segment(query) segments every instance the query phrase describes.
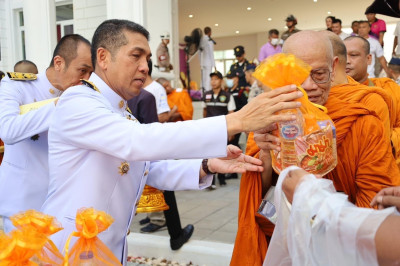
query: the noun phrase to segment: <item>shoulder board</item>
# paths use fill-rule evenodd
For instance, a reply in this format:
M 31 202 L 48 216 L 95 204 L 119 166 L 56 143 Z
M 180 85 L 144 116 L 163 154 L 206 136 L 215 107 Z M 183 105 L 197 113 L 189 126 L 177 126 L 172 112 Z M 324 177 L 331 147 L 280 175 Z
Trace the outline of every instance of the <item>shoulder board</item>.
M 7 72 L 7 74 L 11 81 L 12 80 L 18 80 L 22 81 L 31 80 L 35 80 L 37 79 L 37 75 L 32 73 L 28 73 L 14 72 Z
M 93 82 L 83 79 L 79 80 L 81 81 L 83 85 L 85 85 L 90 88 L 100 93 L 99 89 L 97 88 Z

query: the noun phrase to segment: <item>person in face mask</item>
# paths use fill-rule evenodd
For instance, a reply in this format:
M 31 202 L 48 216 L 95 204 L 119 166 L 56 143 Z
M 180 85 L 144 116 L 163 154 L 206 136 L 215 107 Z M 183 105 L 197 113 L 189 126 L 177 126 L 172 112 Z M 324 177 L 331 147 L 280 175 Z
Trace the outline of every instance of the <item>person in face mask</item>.
M 260 62 L 264 60 L 266 58 L 277 53 L 281 53 L 282 52 L 282 48 L 279 44 L 280 41 L 279 36 L 279 31 L 276 29 L 271 29 L 269 32 L 268 42 L 261 47 L 258 58 Z

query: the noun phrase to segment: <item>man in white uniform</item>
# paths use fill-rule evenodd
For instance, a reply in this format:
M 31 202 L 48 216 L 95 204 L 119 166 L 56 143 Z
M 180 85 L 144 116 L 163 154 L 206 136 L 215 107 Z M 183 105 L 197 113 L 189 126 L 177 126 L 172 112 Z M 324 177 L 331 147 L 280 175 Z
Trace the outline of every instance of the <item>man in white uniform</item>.
M 50 181 L 47 199 L 41 208 L 44 213 L 55 216 L 63 225 L 64 230 L 53 235 L 52 239 L 59 249 L 63 248 L 69 234 L 75 230 L 75 218 L 77 210 L 83 207 L 91 207 L 109 213 L 115 220 L 109 229 L 99 235 L 101 239 L 121 262 L 125 263 L 127 251 L 126 236 L 143 188 L 146 183 L 157 188 L 168 190 L 187 189 L 201 189 L 211 184 L 212 172 L 229 172 L 260 171 L 262 167 L 253 165 L 261 162 L 252 160 L 233 147 L 226 148 L 227 137 L 242 131 L 258 130 L 276 121 L 296 119 L 290 115 L 272 115 L 277 111 L 301 106 L 294 100 L 303 95 L 295 90 L 295 86 L 286 86 L 255 98 L 250 105 L 231 115 L 177 123 L 166 123 L 140 124 L 126 110 L 126 101 L 139 93 L 147 76 L 150 53 L 147 30 L 136 23 L 124 20 L 106 20 L 95 30 L 92 43 L 92 60 L 95 70 L 86 85 L 75 86 L 64 93 L 58 102 L 54 117 L 49 128 L 49 161 Z M 225 157 L 227 153 L 229 158 L 224 160 L 218 159 L 202 160 L 197 158 Z M 167 159 L 193 159 L 183 161 Z
M 20 106 L 60 96 L 61 93 L 69 87 L 79 84 L 81 78 L 88 78 L 92 70 L 89 41 L 79 35 L 67 35 L 60 40 L 56 47 L 49 67 L 44 73 L 40 73 L 35 80 L 13 80 L 8 77 L 2 79 L 0 90 L 0 138 L 5 142 L 5 153 L 0 172 L 0 215 L 4 217 L 4 228 L 7 233 L 14 227 L 8 217 L 18 212 L 30 209 L 40 210 L 47 194 L 48 182 L 48 147 L 47 130 L 55 109 L 55 103 L 48 104 L 25 114 L 20 115 Z
M 204 34 L 201 39 L 199 48 L 200 50 L 200 60 L 202 80 L 202 86 L 204 89 L 203 93 L 211 90 L 211 83 L 210 75 L 213 71 L 213 67 L 215 68 L 214 52 L 214 48 L 215 42 L 211 37 L 211 28 L 209 27 L 205 27 L 204 30 Z

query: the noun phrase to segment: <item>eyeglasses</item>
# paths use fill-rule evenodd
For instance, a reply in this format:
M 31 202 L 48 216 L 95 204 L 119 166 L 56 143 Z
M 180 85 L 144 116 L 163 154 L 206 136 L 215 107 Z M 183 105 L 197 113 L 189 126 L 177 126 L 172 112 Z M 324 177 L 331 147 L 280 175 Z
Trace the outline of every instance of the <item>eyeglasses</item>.
M 331 71 L 328 69 L 315 69 L 310 72 L 311 79 L 316 83 L 318 84 L 322 84 L 326 83 L 331 80 L 330 79 Z

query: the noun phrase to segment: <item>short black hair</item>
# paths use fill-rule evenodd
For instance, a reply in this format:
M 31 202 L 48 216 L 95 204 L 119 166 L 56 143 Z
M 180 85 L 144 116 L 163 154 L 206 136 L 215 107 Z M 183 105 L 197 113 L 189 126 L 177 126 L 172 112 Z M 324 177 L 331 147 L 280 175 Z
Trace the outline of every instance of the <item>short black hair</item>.
M 36 64 L 29 60 L 21 60 L 17 62 L 16 64 L 15 62 L 14 69 L 15 72 L 15 68 L 19 65 L 24 64 L 31 65 L 33 67 L 37 68 Z
M 364 51 L 367 55 L 370 54 L 370 44 L 365 38 L 358 36 L 350 36 L 346 38 L 345 37 L 344 41 L 349 41 L 354 39 L 358 39 L 362 41 L 363 43 L 363 47 Z
M 340 19 L 336 19 L 336 17 L 332 22 L 332 24 L 339 23 L 341 25 L 342 25 L 342 21 Z
M 50 63 L 50 67 L 54 67 L 54 60 L 53 60 L 57 55 L 61 57 L 65 60 L 66 66 L 67 67 L 68 67 L 71 61 L 77 57 L 77 48 L 79 43 L 83 43 L 89 45 L 90 48 L 90 43 L 87 39 L 82 36 L 78 34 L 70 34 L 63 36 L 57 44 L 55 50 L 54 50 L 52 59 Z
M 327 16 L 325 20 L 329 18 L 333 21 L 333 20 L 337 19 L 333 16 Z
M 128 42 L 124 34 L 124 30 L 131 32 L 139 33 L 143 35 L 149 41 L 149 32 L 142 26 L 134 22 L 127 20 L 111 19 L 105 21 L 99 25 L 95 32 L 93 36 L 91 52 L 92 52 L 92 64 L 95 69 L 97 58 L 97 50 L 101 47 L 107 50 L 111 53 L 111 56 L 114 56 L 121 46 L 126 45 Z
M 148 72 L 148 76 L 152 77 L 151 76 L 152 72 L 152 67 L 153 69 L 152 65 L 152 61 L 151 58 L 148 62 L 148 70 L 149 68 Z
M 205 27 L 204 30 L 204 34 L 207 34 L 211 32 L 211 28 L 209 27 Z
M 358 24 L 360 22 L 356 20 L 352 22 L 351 26 L 353 26 L 356 22 Z
M 279 35 L 279 31 L 276 29 L 273 29 L 269 30 L 269 36 L 271 36 L 273 34 Z
M 369 22 L 370 21 L 365 20 L 361 20 L 360 19 L 359 24 L 368 24 L 370 28 L 370 26 L 371 26 Z

